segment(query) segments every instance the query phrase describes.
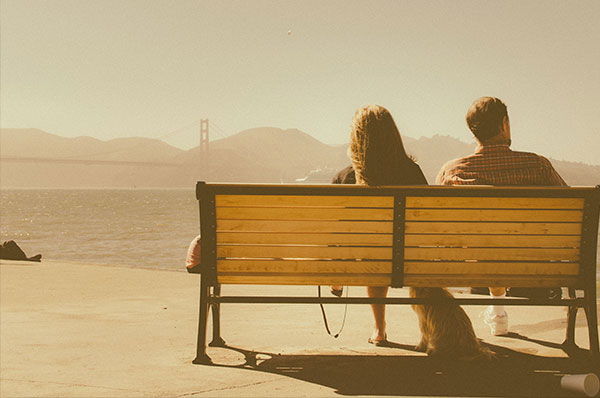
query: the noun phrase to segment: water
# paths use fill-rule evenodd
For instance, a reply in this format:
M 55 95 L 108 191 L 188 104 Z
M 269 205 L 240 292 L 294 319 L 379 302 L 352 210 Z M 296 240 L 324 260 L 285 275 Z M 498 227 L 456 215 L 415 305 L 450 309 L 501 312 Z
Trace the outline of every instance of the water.
M 184 260 L 189 243 L 199 230 L 197 201 L 193 190 L 108 190 L 0 190 L 0 237 L 2 241 L 15 240 L 28 255 L 42 253 L 44 259 L 78 261 L 76 262 L 174 269 L 184 269 Z

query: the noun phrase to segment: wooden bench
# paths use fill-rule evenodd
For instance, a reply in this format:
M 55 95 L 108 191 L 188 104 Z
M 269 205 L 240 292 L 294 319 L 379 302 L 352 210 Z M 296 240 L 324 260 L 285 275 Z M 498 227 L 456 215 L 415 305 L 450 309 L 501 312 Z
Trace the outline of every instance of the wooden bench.
M 200 210 L 202 244 L 201 265 L 188 271 L 201 274 L 197 353 L 194 363 L 211 364 L 206 352 L 208 312 L 212 308 L 213 332 L 211 346 L 225 345 L 220 335 L 220 303 L 348 303 L 423 304 L 431 301 L 416 298 L 221 296 L 221 284 L 300 285 L 429 286 L 568 287 L 568 297 L 560 299 L 493 299 L 493 304 L 514 305 L 569 306 L 565 345 L 574 346 L 575 320 L 578 308 L 583 307 L 587 318 L 591 355 L 599 356 L 596 292 L 596 258 L 600 200 L 600 187 L 494 187 L 482 186 L 460 187 L 368 187 L 352 185 L 288 185 L 210 184 L 198 182 L 196 192 Z M 490 305 L 492 298 L 455 298 L 460 305 Z M 583 297 L 577 297 L 575 290 L 583 290 Z

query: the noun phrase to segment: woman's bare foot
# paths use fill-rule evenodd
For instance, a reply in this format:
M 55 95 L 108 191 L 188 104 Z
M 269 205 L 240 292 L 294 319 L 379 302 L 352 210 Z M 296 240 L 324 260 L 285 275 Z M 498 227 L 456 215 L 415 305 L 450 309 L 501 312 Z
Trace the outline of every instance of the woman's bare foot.
M 385 341 L 387 339 L 387 335 L 385 329 L 385 325 L 383 325 L 384 327 L 380 329 L 374 329 L 372 334 L 369 340 L 375 342 Z
M 376 346 L 384 346 L 388 344 L 387 337 L 385 330 L 381 330 L 375 329 L 372 334 L 368 341 L 370 344 L 374 344 Z

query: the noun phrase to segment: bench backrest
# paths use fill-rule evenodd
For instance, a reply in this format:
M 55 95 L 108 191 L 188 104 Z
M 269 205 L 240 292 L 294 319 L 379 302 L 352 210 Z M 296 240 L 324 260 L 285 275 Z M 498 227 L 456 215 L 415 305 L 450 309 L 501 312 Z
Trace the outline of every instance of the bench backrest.
M 268 284 L 402 286 L 510 286 L 514 287 L 581 286 L 595 276 L 600 188 L 458 187 L 371 187 L 340 185 L 274 185 L 197 183 L 197 197 L 200 202 L 202 245 L 202 267 L 215 282 L 226 284 Z

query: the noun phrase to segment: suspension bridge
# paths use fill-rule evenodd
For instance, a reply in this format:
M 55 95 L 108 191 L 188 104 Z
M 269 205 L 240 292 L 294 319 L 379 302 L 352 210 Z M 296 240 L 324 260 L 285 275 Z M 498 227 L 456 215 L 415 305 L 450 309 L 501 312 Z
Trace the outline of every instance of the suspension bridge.
M 172 162 L 135 161 L 121 160 L 112 160 L 102 159 L 116 154 L 122 152 L 128 152 L 134 150 L 139 150 L 145 146 L 144 145 L 138 145 L 107 151 L 92 153 L 87 153 L 75 156 L 55 157 L 57 158 L 35 156 L 31 157 L 25 156 L 0 156 L 0 162 L 14 163 L 59 164 L 100 165 L 141 166 L 160 167 L 178 167 L 181 163 Z M 210 158 L 210 140 L 224 138 L 229 135 L 226 132 L 213 122 L 209 122 L 209 119 L 201 119 L 169 132 L 161 136 L 152 138 L 156 140 L 163 140 L 182 133 L 189 134 L 199 134 L 199 144 L 200 152 L 199 156 L 203 164 L 207 166 Z

